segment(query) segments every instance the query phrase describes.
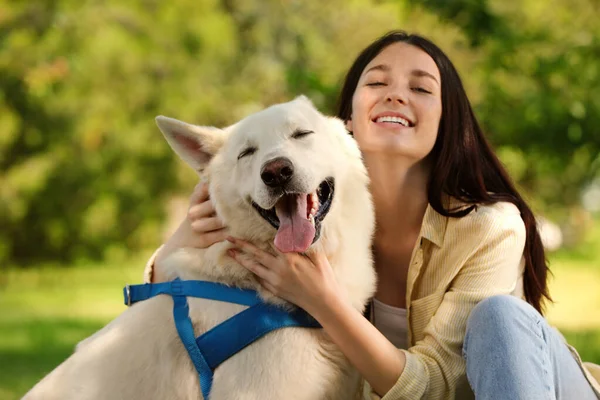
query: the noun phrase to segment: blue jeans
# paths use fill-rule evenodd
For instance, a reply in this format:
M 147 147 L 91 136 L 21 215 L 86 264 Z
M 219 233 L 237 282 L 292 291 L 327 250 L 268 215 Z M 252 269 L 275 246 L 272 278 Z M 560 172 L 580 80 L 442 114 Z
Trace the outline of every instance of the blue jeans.
M 502 295 L 491 297 L 480 302 L 473 310 L 468 320 L 465 340 L 463 346 L 463 355 L 466 360 L 467 378 L 477 400 L 500 399 L 521 400 L 553 399 L 564 400 L 596 400 L 597 398 L 579 366 L 560 336 L 533 307 L 524 301 L 515 297 Z

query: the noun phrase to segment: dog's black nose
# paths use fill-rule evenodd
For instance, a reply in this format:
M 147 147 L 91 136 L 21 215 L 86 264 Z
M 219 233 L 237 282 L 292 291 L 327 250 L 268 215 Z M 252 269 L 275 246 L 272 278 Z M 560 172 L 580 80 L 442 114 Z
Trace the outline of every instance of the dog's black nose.
M 261 178 L 266 185 L 270 187 L 282 187 L 290 181 L 294 172 L 293 163 L 287 158 L 283 157 L 279 157 L 265 163 L 261 170 Z

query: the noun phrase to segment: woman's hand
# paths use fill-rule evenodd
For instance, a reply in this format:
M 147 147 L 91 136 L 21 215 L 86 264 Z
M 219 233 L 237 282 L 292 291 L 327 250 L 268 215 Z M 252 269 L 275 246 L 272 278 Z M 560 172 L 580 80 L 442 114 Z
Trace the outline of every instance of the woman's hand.
M 153 273 L 153 282 L 160 282 L 166 280 L 162 270 L 162 262 L 169 254 L 178 249 L 184 247 L 193 247 L 203 249 L 207 248 L 216 243 L 225 240 L 228 234 L 227 229 L 220 218 L 216 215 L 216 211 L 213 204 L 209 198 L 208 189 L 208 184 L 204 183 L 200 183 L 195 188 L 190 198 L 190 205 L 185 219 L 174 233 L 159 251 L 156 256 Z
M 247 242 L 229 237 L 227 238 L 238 250 L 230 254 L 236 261 L 257 275 L 262 285 L 272 293 L 291 302 L 304 309 L 320 323 L 331 339 L 341 350 L 377 393 L 387 393 L 394 385 L 404 369 L 406 361 L 404 354 L 396 349 L 361 313 L 352 306 L 345 291 L 338 285 L 329 262 L 323 253 L 308 257 L 297 253 L 283 253 L 275 251 L 275 256 L 259 249 Z
M 190 206 L 188 210 L 187 217 L 193 232 L 189 242 L 190 247 L 207 248 L 218 242 L 223 241 L 227 238 L 227 231 L 223 222 L 217 215 L 214 206 L 209 197 L 208 188 L 208 183 L 201 183 L 196 186 L 190 200 Z
M 263 287 L 273 294 L 299 306 L 318 319 L 317 314 L 323 307 L 327 307 L 332 296 L 346 296 L 337 282 L 332 269 L 325 255 L 321 253 L 309 256 L 297 253 L 282 253 L 275 249 L 275 255 L 266 252 L 243 240 L 230 237 L 226 238 L 236 247 L 227 253 L 240 264 L 255 274 Z

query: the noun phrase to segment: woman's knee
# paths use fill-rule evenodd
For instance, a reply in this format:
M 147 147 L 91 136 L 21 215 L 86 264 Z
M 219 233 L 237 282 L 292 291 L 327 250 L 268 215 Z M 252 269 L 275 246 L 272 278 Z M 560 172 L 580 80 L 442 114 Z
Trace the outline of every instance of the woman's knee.
M 521 299 L 508 295 L 498 295 L 484 299 L 473 308 L 467 322 L 466 334 L 463 346 L 463 352 L 495 351 L 504 351 L 505 347 L 513 345 L 515 340 L 522 336 L 524 331 L 533 328 L 539 328 L 537 313 L 534 308 Z
M 487 331 L 495 331 L 500 327 L 505 328 L 511 321 L 519 318 L 525 315 L 530 314 L 535 310 L 526 302 L 516 297 L 509 295 L 496 295 L 483 300 L 476 305 L 471 312 L 467 324 L 467 332 L 474 329 L 479 330 L 483 329 Z

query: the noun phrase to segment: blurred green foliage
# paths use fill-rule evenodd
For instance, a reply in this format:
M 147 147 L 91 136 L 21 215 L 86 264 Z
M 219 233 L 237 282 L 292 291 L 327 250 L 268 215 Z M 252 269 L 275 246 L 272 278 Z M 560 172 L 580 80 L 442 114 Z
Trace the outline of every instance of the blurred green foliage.
M 176 193 L 189 193 L 196 177 L 176 159 L 154 125 L 154 116 L 162 114 L 200 124 L 223 126 L 272 103 L 288 100 L 300 93 L 306 94 L 325 112 L 332 113 L 343 75 L 360 49 L 390 29 L 403 29 L 428 36 L 447 52 L 458 68 L 481 122 L 517 181 L 538 210 L 562 218 L 578 206 L 581 189 L 600 174 L 600 149 L 600 6 L 591 0 L 549 0 L 415 1 L 355 0 L 351 1 L 247 0 L 100 1 L 40 0 L 33 2 L 0 0 L 0 264 L 26 265 L 45 260 L 69 261 L 82 258 L 101 258 L 116 252 L 156 245 L 164 218 L 166 199 Z

